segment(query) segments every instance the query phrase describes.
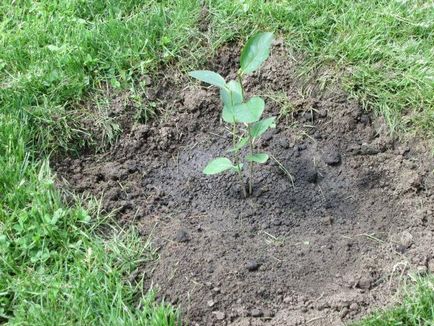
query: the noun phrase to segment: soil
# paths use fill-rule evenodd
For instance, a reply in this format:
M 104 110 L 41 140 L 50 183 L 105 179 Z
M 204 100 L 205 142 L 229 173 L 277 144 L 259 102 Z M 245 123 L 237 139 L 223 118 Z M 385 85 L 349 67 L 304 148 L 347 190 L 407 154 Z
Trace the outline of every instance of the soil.
M 268 132 L 258 145 L 276 158 L 255 171 L 253 196 L 243 199 L 235 175 L 204 176 L 201 171 L 210 159 L 225 154 L 232 141 L 220 119 L 221 108 L 217 90 L 194 84 L 183 84 L 173 71 L 155 76 L 143 102 L 159 103 L 160 118 L 148 124 L 135 123 L 130 106 L 112 108 L 114 112 L 122 112 L 124 132 L 116 144 L 103 154 L 85 153 L 78 158 L 68 157 L 54 162 L 62 186 L 78 192 L 102 196 L 105 211 L 116 210 L 118 221 L 138 225 L 143 236 L 152 238 L 161 258 L 141 272 L 146 275 L 147 285 L 158 289 L 160 297 L 180 307 L 184 320 L 191 325 L 339 325 L 360 318 L 379 307 L 394 303 L 399 285 L 412 273 L 423 274 L 434 268 L 433 178 L 433 162 L 429 146 L 418 140 L 399 141 L 389 136 L 384 120 L 366 112 L 333 83 L 325 88 L 322 81 L 332 73 L 326 70 L 312 72 L 309 79 L 298 77 L 298 61 L 288 54 L 281 42 L 276 42 L 270 58 L 258 73 L 248 77 L 245 86 L 248 94 L 263 94 L 267 103 L 266 114 L 280 116 L 277 128 Z M 230 78 L 235 77 L 239 52 L 235 46 L 222 49 L 209 67 Z M 283 115 L 283 106 L 291 111 Z

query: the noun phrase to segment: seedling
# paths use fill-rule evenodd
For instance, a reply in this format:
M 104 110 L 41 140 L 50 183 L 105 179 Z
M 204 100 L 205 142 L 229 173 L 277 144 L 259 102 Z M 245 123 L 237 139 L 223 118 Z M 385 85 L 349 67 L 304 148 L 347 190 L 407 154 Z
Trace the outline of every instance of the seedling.
M 273 37 L 272 33 L 267 32 L 256 34 L 248 40 L 242 51 L 240 59 L 240 67 L 237 73 L 237 79 L 226 82 L 222 76 L 212 71 L 203 70 L 190 72 L 189 75 L 201 81 L 220 88 L 220 97 L 223 105 L 222 114 L 222 119 L 231 126 L 232 142 L 232 146 L 228 151 L 232 157 L 218 157 L 209 162 L 202 172 L 208 175 L 212 175 L 228 171 L 234 172 L 238 174 L 241 187 L 244 197 L 247 197 L 243 174 L 244 162 L 248 163 L 249 184 L 248 189 L 249 194 L 252 194 L 254 167 L 255 164 L 263 164 L 267 162 L 270 156 L 266 153 L 256 151 L 255 145 L 260 137 L 270 128 L 275 126 L 275 117 L 269 117 L 261 120 L 262 115 L 265 107 L 265 102 L 261 97 L 257 96 L 246 98 L 243 86 L 243 77 L 257 70 L 263 63 L 268 58 Z M 248 154 L 242 157 L 242 149 L 248 145 Z

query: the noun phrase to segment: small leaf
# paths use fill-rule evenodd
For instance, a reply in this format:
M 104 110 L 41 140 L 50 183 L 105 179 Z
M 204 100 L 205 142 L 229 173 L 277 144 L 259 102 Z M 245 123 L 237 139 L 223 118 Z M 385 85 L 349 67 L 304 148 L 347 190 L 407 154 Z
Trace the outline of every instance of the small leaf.
M 220 95 L 224 105 L 228 105 L 232 106 L 240 104 L 243 102 L 242 88 L 239 82 L 235 80 L 232 80 L 227 83 L 226 88 L 221 88 L 220 91 Z
M 190 76 L 206 83 L 216 86 L 220 88 L 225 88 L 226 84 L 224 78 L 220 75 L 219 74 L 212 71 L 204 70 L 200 70 L 202 71 L 195 71 L 189 72 Z
M 114 88 L 118 88 L 118 90 L 121 86 L 120 82 L 115 78 L 113 76 L 110 81 L 111 84 Z
M 246 160 L 250 162 L 254 162 L 262 164 L 268 161 L 269 157 L 269 155 L 265 153 L 254 153 L 256 154 L 246 156 Z
M 86 223 L 90 222 L 91 218 L 90 216 L 85 209 L 81 208 L 77 211 L 77 216 L 80 222 L 82 222 Z
M 259 33 L 250 38 L 243 49 L 240 59 L 241 71 L 246 74 L 250 73 L 254 71 L 268 58 L 272 41 L 273 39 L 273 34 L 269 32 Z
M 252 97 L 248 102 L 237 105 L 233 109 L 234 114 L 236 122 L 251 123 L 255 122 L 259 120 L 264 110 L 265 104 L 263 99 L 259 97 Z
M 251 137 L 255 138 L 259 138 L 267 129 L 271 127 L 274 128 L 275 126 L 275 117 L 271 117 L 256 122 L 251 125 L 250 129 L 250 133 Z
M 47 44 L 47 49 L 52 52 L 58 52 L 62 49 L 61 48 L 55 45 L 51 44 L 49 44 L 48 46 Z
M 219 157 L 209 162 L 203 171 L 204 174 L 209 175 L 220 173 L 227 170 L 234 168 L 234 166 L 230 160 L 226 158 L 222 157 Z
M 64 213 L 63 209 L 59 208 L 61 209 L 56 210 L 53 215 L 52 220 L 51 218 L 50 224 L 55 225 L 58 221 L 64 214 Z
M 224 105 L 222 113 L 222 117 L 225 122 L 232 123 L 232 124 L 236 122 L 235 116 L 234 107 L 229 105 Z
M 227 151 L 229 152 L 234 152 L 238 151 L 248 143 L 248 138 L 246 137 L 241 137 L 239 141 L 235 146 L 235 147 L 232 148 Z

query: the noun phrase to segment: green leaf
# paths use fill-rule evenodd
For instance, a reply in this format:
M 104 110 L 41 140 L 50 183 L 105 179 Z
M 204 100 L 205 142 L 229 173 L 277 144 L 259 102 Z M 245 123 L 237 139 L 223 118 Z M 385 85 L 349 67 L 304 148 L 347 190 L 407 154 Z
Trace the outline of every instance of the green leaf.
M 271 117 L 256 122 L 251 125 L 250 129 L 250 133 L 251 137 L 255 138 L 259 138 L 267 129 L 271 127 L 274 128 L 275 126 L 275 117 Z
M 224 104 L 223 112 L 222 113 L 222 117 L 225 122 L 232 123 L 236 123 L 234 111 L 234 106 L 242 103 L 243 101 L 242 90 L 241 86 L 239 82 L 232 79 L 225 87 L 220 89 L 220 95 L 222 100 Z
M 242 88 L 239 82 L 235 80 L 232 80 L 227 83 L 226 88 L 221 88 L 220 91 L 220 95 L 224 105 L 234 106 L 235 105 L 241 104 L 243 101 Z
M 254 162 L 262 164 L 266 162 L 269 158 L 269 155 L 265 153 L 254 153 L 256 154 L 246 156 L 246 160 L 250 162 Z
M 263 112 L 265 107 L 265 103 L 263 99 L 259 97 L 252 97 L 248 102 L 237 105 L 233 108 L 233 112 L 236 122 L 251 123 L 255 122 L 259 120 Z
M 111 78 L 110 82 L 111 86 L 113 86 L 115 88 L 120 88 L 121 86 L 120 82 L 115 78 L 113 78 L 115 77 Z
M 250 38 L 247 42 L 241 54 L 240 62 L 241 66 L 241 71 L 246 74 L 250 73 L 254 71 L 268 58 L 272 41 L 273 39 L 273 34 L 269 32 L 265 32 L 263 33 L 259 33 Z
M 230 160 L 226 158 L 222 157 L 219 157 L 209 162 L 203 171 L 204 174 L 208 175 L 217 174 L 230 169 L 234 168 L 234 166 Z
M 206 83 L 216 86 L 220 88 L 224 88 L 227 86 L 223 77 L 217 73 L 210 71 L 206 70 L 202 70 L 200 71 L 195 71 L 189 72 L 190 76 Z
M 62 49 L 61 48 L 55 45 L 51 44 L 49 44 L 48 46 L 47 44 L 47 49 L 52 52 L 58 52 Z
M 64 210 L 60 208 L 55 211 L 51 220 L 49 223 L 53 225 L 55 225 L 58 221 L 64 214 Z
M 236 122 L 234 108 L 233 106 L 225 105 L 224 105 L 222 113 L 222 117 L 225 122 L 232 123 L 232 124 Z
M 227 151 L 229 152 L 235 152 L 239 150 L 243 147 L 248 143 L 248 138 L 246 137 L 241 137 L 239 141 L 235 146 L 235 147 L 232 148 Z
M 86 223 L 90 222 L 91 218 L 90 216 L 85 209 L 79 209 L 77 213 L 77 216 L 78 220 L 84 223 Z

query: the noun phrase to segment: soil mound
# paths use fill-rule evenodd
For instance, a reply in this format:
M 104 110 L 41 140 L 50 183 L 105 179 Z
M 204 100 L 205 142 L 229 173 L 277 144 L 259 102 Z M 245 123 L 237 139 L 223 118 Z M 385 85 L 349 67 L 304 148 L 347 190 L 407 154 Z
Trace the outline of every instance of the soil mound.
M 434 268 L 433 235 L 433 164 L 429 149 L 423 142 L 414 141 L 401 143 L 389 136 L 383 121 L 363 111 L 358 104 L 334 87 L 323 87 L 324 72 L 318 72 L 308 81 L 296 77 L 297 65 L 278 42 L 269 59 L 259 72 L 248 78 L 246 85 L 247 93 L 265 95 L 267 114 L 280 116 L 277 128 L 267 133 L 259 145 L 276 157 L 256 172 L 254 194 L 242 200 L 236 175 L 205 176 L 200 172 L 210 159 L 224 154 L 232 142 L 220 120 L 220 105 L 217 90 L 192 85 L 186 88 L 179 87 L 170 74 L 156 77 L 144 99 L 145 103 L 158 103 L 162 118 L 146 125 L 133 123 L 134 113 L 125 108 L 125 114 L 130 117 L 129 126 L 114 147 L 102 154 L 86 154 L 78 158 L 65 158 L 54 163 L 59 177 L 67 181 L 62 184 L 80 192 L 103 195 L 104 209 L 116 210 L 120 222 L 139 224 L 144 236 L 152 236 L 161 258 L 146 270 L 148 283 L 158 288 L 160 297 L 180 306 L 185 320 L 194 325 L 339 325 L 344 321 L 356 319 L 390 302 L 403 276 L 416 271 L 422 273 Z M 232 79 L 236 73 L 238 52 L 226 47 L 209 66 Z M 293 184 L 287 173 L 293 176 Z

